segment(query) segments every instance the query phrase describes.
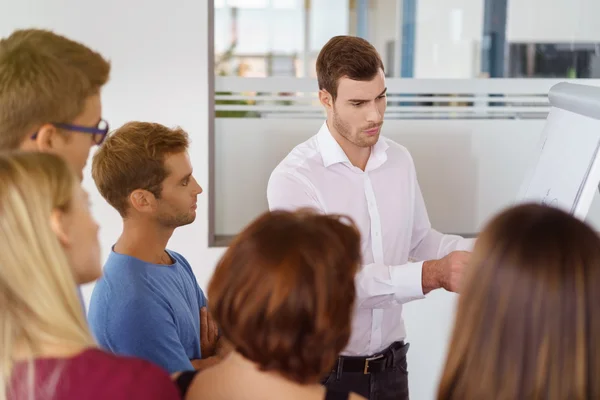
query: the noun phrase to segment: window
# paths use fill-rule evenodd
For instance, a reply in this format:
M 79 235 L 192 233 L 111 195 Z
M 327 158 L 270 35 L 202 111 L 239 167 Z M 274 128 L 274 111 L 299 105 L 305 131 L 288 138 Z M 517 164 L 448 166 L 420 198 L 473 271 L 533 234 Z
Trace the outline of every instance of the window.
M 384 133 L 406 145 L 413 154 L 432 223 L 442 231 L 467 235 L 475 233 L 490 214 L 509 202 L 519 186 L 529 151 L 533 151 L 548 110 L 547 91 L 558 80 L 600 78 L 600 26 L 593 17 L 600 14 L 600 1 L 594 0 L 214 0 L 214 125 L 211 148 L 211 203 L 210 243 L 217 246 L 224 245 L 248 223 L 267 208 L 265 189 L 272 169 L 295 146 L 315 134 L 325 118 L 316 96 L 315 60 L 323 44 L 334 35 L 356 35 L 368 39 L 381 54 L 386 70 L 388 93 L 388 105 Z M 504 161 L 508 155 L 517 157 L 506 174 L 496 179 L 492 172 L 506 167 Z M 435 152 L 447 154 L 442 160 L 432 156 Z M 450 215 L 444 210 L 448 207 L 458 210 Z

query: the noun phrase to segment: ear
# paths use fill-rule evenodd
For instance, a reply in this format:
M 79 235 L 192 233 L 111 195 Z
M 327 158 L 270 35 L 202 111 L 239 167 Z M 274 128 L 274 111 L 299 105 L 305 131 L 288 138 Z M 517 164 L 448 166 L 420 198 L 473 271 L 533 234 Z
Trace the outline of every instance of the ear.
M 70 241 L 69 236 L 67 232 L 65 221 L 65 214 L 62 210 L 54 209 L 51 214 L 50 219 L 50 224 L 51 228 L 56 235 L 60 243 L 65 247 L 70 246 Z
M 156 208 L 156 199 L 154 195 L 150 192 L 146 190 L 138 189 L 132 192 L 129 196 L 129 200 L 132 208 L 140 212 L 153 212 Z
M 333 108 L 333 97 L 329 92 L 324 89 L 320 89 L 318 93 L 320 102 L 326 109 L 328 111 Z
M 51 124 L 43 124 L 38 131 L 35 143 L 37 150 L 45 152 L 49 152 L 55 150 L 63 145 L 65 138 L 60 134 L 55 126 Z

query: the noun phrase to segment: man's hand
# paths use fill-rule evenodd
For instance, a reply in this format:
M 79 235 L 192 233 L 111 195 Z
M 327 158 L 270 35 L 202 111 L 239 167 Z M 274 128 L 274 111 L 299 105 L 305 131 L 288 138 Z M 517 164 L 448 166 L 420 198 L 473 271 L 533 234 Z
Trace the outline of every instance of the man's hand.
M 202 358 L 207 358 L 215 355 L 216 346 L 218 338 L 218 329 L 216 324 L 210 315 L 206 307 L 202 307 L 200 314 L 200 336 L 201 352 Z
M 172 373 L 170 376 L 172 381 L 176 381 L 178 377 L 182 374 L 183 371 L 179 371 Z
M 438 260 L 427 261 L 423 263 L 422 281 L 423 285 L 423 291 L 425 294 L 434 289 L 443 288 L 449 291 L 459 293 L 463 276 L 471 254 L 470 252 L 462 251 L 455 251 Z

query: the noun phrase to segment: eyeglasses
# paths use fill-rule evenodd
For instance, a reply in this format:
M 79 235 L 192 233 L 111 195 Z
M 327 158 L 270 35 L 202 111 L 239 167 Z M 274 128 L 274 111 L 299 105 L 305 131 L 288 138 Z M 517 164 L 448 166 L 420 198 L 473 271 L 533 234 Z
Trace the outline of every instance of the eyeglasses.
M 98 123 L 96 127 L 83 126 L 70 124 L 58 123 L 53 124 L 56 128 L 72 131 L 90 134 L 92 135 L 92 139 L 95 144 L 98 145 L 102 144 L 105 139 L 107 135 L 109 130 L 109 123 L 102 118 Z M 31 139 L 36 139 L 39 132 L 37 132 L 31 136 Z

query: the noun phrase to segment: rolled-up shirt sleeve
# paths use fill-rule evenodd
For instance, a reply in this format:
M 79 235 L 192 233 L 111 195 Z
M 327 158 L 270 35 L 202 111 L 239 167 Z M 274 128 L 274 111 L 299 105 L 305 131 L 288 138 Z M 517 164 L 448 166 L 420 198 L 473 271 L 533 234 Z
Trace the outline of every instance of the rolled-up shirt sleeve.
M 361 270 L 357 275 L 355 280 L 357 293 L 357 307 L 362 308 L 388 308 L 419 299 L 424 297 L 422 286 L 422 262 L 417 262 L 398 265 L 388 266 L 376 263 L 364 265 Z

